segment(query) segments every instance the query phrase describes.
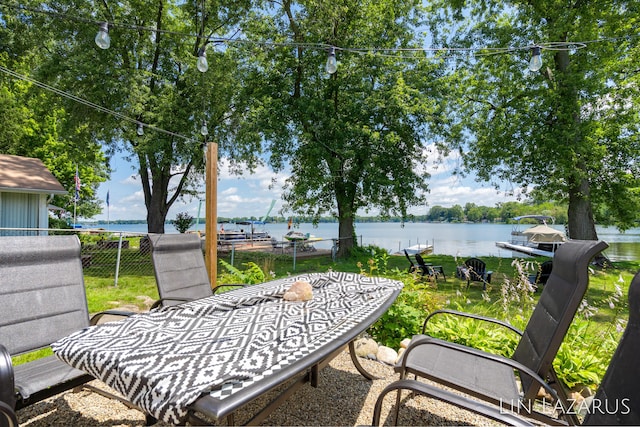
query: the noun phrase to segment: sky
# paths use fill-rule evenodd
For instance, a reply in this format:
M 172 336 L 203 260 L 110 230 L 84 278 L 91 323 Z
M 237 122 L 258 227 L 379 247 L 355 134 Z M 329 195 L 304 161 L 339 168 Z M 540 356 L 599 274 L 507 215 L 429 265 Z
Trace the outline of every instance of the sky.
M 276 174 L 266 166 L 260 167 L 251 175 L 241 177 L 230 175 L 223 159 L 218 169 L 217 206 L 218 217 L 238 218 L 245 217 L 252 217 L 260 218 L 266 215 L 272 201 L 276 201 L 270 215 L 288 218 L 292 212 L 281 212 L 284 203 L 281 199 L 282 187 L 287 177 L 287 173 Z M 431 191 L 427 195 L 427 204 L 410 208 L 410 214 L 426 214 L 432 206 L 450 207 L 457 204 L 463 206 L 468 202 L 484 206 L 495 206 L 498 202 L 516 201 L 516 196 L 507 194 L 514 188 L 506 182 L 498 191 L 486 183 L 477 183 L 473 177 L 461 178 L 452 174 L 453 169 L 459 161 L 454 155 L 439 162 L 431 161 L 423 167 L 432 175 L 428 182 Z M 146 211 L 140 179 L 130 163 L 120 157 L 114 157 L 111 163 L 113 171 L 110 180 L 101 184 L 98 190 L 98 196 L 103 202 L 103 213 L 92 218 L 99 221 L 130 220 L 145 220 Z M 196 219 L 200 208 L 200 218 L 205 217 L 205 201 L 194 200 L 177 201 L 170 210 L 166 220 L 174 219 L 179 212 L 186 212 Z M 363 211 L 359 215 L 375 215 L 376 211 L 367 213 Z M 109 208 L 106 207 L 106 197 L 109 191 Z M 204 186 L 201 193 L 204 200 Z M 433 146 L 426 149 L 433 151 Z

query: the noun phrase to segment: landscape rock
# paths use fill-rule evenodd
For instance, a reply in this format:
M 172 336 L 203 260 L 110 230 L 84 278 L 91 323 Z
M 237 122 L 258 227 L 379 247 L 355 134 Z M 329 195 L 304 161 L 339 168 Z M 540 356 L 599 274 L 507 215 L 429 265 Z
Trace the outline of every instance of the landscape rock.
M 373 339 L 367 338 L 363 338 L 356 340 L 354 344 L 356 355 L 360 357 L 366 358 L 370 355 L 376 355 L 378 351 L 378 345 Z
M 410 338 L 404 338 L 400 343 L 400 348 L 402 349 L 406 349 L 408 346 L 411 340 Z
M 376 356 L 378 360 L 384 363 L 391 365 L 395 364 L 398 357 L 398 353 L 394 349 L 384 346 L 379 346 Z

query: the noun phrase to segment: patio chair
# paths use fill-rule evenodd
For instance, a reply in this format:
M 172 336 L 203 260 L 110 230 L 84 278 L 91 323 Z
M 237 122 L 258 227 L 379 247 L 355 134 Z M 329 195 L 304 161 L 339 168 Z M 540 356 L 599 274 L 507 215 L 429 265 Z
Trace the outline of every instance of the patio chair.
M 152 250 L 152 261 L 160 299 L 153 304 L 151 309 L 161 306 L 168 306 L 175 305 L 185 302 L 210 296 L 223 287 L 236 286 L 245 286 L 233 284 L 217 286 L 212 290 L 205 263 L 200 238 L 197 234 L 187 233 L 183 234 L 150 234 L 149 239 Z
M 423 272 L 428 272 L 429 276 L 436 280 L 438 276 L 442 276 L 442 277 L 446 282 L 446 277 L 442 266 L 435 266 L 431 264 L 427 264 L 423 258 L 420 254 L 416 254 L 415 257 L 419 267 Z
M 528 277 L 530 283 L 537 289 L 539 285 L 545 285 L 551 273 L 553 265 L 553 260 L 548 260 L 541 263 L 539 267 L 537 273 L 533 274 Z
M 95 379 L 85 372 L 71 367 L 52 355 L 14 366 L 11 361 L 11 356 L 21 355 L 45 348 L 57 340 L 96 323 L 105 315 L 127 316 L 133 313 L 115 310 L 98 313 L 90 319 L 86 299 L 82 267 L 80 242 L 77 236 L 0 236 L 0 321 L 0 400 L 14 411 Z
M 410 256 L 405 249 L 404 252 L 405 256 L 409 262 L 410 264 L 408 270 L 409 273 L 417 272 L 419 270 L 421 271 L 421 275 L 425 275 L 426 274 L 426 270 L 421 269 L 415 265 L 413 261 Z
M 469 288 L 471 282 L 482 282 L 483 286 L 483 290 L 486 290 L 486 284 L 491 282 L 492 275 L 492 271 L 486 271 L 486 263 L 478 258 L 473 257 L 468 259 L 464 262 L 464 266 L 462 270 L 462 276 L 467 279 L 467 288 Z
M 441 310 L 431 313 L 424 322 L 423 335 L 415 335 L 395 367 L 402 381 L 410 374 L 427 379 L 470 395 L 476 399 L 460 398 L 458 404 L 473 409 L 477 399 L 496 405 L 526 405 L 534 401 L 541 386 L 567 408 L 567 396 L 552 367 L 552 363 L 586 291 L 588 284 L 588 268 L 591 258 L 609 246 L 603 241 L 581 241 L 573 240 L 562 245 L 555 254 L 553 270 L 524 331 L 520 331 L 508 323 L 498 320 L 450 310 Z M 508 358 L 454 343 L 424 335 L 428 322 L 436 316 L 444 314 L 464 317 L 499 325 L 520 335 L 520 339 L 513 355 Z M 530 416 L 545 423 L 559 423 L 556 418 L 534 411 Z M 577 423 L 577 417 L 567 412 L 561 415 L 573 423 Z M 414 389 L 419 392 L 419 387 L 409 387 L 403 383 L 395 387 Z M 400 396 L 399 391 L 395 410 L 399 410 Z M 514 371 L 518 371 L 520 388 Z M 447 397 L 445 392 L 436 394 Z
M 582 425 L 640 425 L 640 366 L 637 362 L 637 356 L 640 351 L 640 271 L 634 277 L 629 288 L 629 321 L 597 391 L 590 404 L 585 406 L 586 412 Z M 528 407 L 512 407 L 496 406 L 469 400 L 464 397 L 416 380 L 404 379 L 391 384 L 382 391 L 376 403 L 374 410 L 373 425 L 379 425 L 381 409 L 384 397 L 391 391 L 407 390 L 452 404 L 506 424 L 517 425 L 530 425 L 530 420 L 523 418 L 529 415 Z

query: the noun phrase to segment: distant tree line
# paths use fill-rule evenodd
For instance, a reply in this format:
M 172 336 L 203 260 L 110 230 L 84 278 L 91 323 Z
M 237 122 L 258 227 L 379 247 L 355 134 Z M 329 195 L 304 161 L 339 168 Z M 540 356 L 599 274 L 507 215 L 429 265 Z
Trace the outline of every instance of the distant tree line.
M 515 217 L 525 215 L 547 215 L 553 217 L 556 223 L 563 224 L 567 222 L 567 209 L 566 205 L 558 205 L 547 202 L 540 204 L 527 204 L 516 202 L 498 203 L 495 207 L 479 206 L 473 203 L 468 203 L 463 207 L 459 205 L 455 205 L 449 208 L 438 206 L 432 206 L 425 218 L 428 221 L 436 221 L 459 222 L 465 221 L 472 222 L 509 222 Z
M 567 220 L 567 205 L 550 202 L 533 203 L 513 202 L 497 203 L 495 207 L 479 206 L 473 203 L 467 203 L 463 206 L 457 205 L 446 207 L 436 205 L 431 207 L 426 215 L 410 215 L 405 218 L 397 216 L 356 216 L 356 222 L 438 222 L 511 222 L 513 217 L 533 214 L 553 216 L 555 223 L 566 224 Z M 218 217 L 218 222 L 252 221 L 259 219 L 255 217 L 234 218 Z M 293 224 L 306 223 L 314 223 L 314 217 L 296 216 L 293 220 Z M 290 219 L 285 217 L 268 217 L 267 223 L 286 223 Z M 337 222 L 337 218 L 327 217 L 321 217 L 318 222 L 324 223 Z

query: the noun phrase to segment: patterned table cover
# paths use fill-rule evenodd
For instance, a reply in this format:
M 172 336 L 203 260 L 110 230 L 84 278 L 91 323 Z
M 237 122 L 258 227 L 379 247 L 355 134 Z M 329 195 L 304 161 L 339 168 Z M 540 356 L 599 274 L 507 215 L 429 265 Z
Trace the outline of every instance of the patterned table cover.
M 61 339 L 52 345 L 53 351 L 61 360 L 98 378 L 125 396 L 132 402 L 156 418 L 172 424 L 184 424 L 191 404 L 202 396 L 208 394 L 216 399 L 222 400 L 287 368 L 323 348 L 354 329 L 363 330 L 376 320 L 381 307 L 388 307 L 402 287 L 403 283 L 385 278 L 368 277 L 353 273 L 330 272 L 295 276 L 248 287 L 186 303 L 132 316 L 124 320 L 90 327 Z M 313 299 L 305 302 L 286 302 L 281 296 L 297 280 L 307 280 L 313 287 Z

